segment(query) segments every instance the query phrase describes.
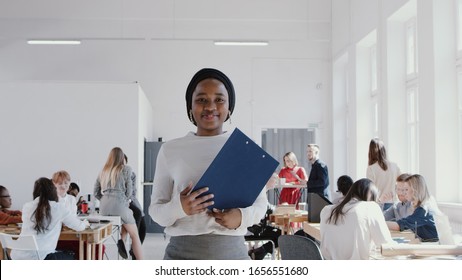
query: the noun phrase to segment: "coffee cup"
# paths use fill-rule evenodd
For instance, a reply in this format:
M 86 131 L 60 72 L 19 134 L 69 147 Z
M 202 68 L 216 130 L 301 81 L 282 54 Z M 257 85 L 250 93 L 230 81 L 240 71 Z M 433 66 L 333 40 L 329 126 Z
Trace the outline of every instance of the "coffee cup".
M 81 212 L 82 214 L 86 214 L 88 211 L 88 203 L 82 203 L 81 206 Z

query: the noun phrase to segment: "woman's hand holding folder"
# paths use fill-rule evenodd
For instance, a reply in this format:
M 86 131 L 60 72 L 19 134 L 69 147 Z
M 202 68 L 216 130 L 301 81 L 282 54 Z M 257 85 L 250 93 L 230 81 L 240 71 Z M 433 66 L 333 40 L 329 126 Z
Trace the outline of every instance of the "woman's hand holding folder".
M 242 215 L 241 211 L 237 208 L 220 210 L 215 208 L 213 208 L 213 210 L 208 212 L 207 214 L 212 217 L 214 217 L 216 222 L 221 225 L 229 229 L 236 229 L 241 225 Z
M 191 192 L 193 185 L 191 181 L 186 188 L 180 193 L 180 198 L 182 207 L 184 212 L 188 215 L 192 215 L 200 213 L 206 211 L 208 207 L 214 204 L 214 201 L 210 200 L 215 196 L 212 194 L 201 196 L 201 195 L 209 190 L 209 187 L 204 187 Z

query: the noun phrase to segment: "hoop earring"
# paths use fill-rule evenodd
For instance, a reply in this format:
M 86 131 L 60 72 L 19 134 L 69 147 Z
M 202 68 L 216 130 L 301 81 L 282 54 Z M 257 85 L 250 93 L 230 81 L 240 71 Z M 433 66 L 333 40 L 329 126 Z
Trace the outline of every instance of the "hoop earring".
M 194 124 L 194 120 L 192 114 L 192 110 L 189 111 L 189 116 L 190 122 Z

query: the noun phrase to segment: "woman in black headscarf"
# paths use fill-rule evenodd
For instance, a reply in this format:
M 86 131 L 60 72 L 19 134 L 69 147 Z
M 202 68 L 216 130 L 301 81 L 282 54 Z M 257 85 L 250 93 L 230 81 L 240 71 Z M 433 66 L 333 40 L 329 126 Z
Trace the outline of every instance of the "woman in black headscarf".
M 217 69 L 204 68 L 195 74 L 189 84 L 186 91 L 186 105 L 188 118 L 197 127 L 196 132 L 190 132 L 184 137 L 172 140 L 161 146 L 157 159 L 152 198 L 149 213 L 158 224 L 165 227 L 165 233 L 171 236 L 169 244 L 166 249 L 164 259 L 249 259 L 243 236 L 247 233 L 247 227 L 259 221 L 266 211 L 267 200 L 263 191 L 252 206 L 245 208 L 239 208 L 209 211 L 207 207 L 213 205 L 213 193 L 200 197 L 209 188 L 203 188 L 192 191 L 193 182 L 197 182 L 228 139 L 230 132 L 223 131 L 223 123 L 230 118 L 234 110 L 235 96 L 233 84 L 227 76 Z

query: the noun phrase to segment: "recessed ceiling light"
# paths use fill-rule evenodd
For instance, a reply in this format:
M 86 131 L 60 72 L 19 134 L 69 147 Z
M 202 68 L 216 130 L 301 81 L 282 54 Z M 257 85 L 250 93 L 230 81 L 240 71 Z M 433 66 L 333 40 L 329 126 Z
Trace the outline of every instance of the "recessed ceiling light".
M 81 41 L 79 40 L 37 40 L 33 39 L 35 40 L 28 40 L 27 43 L 33 45 L 77 45 L 81 44 Z
M 215 41 L 214 44 L 218 46 L 267 46 L 268 44 L 268 42 L 264 41 Z

